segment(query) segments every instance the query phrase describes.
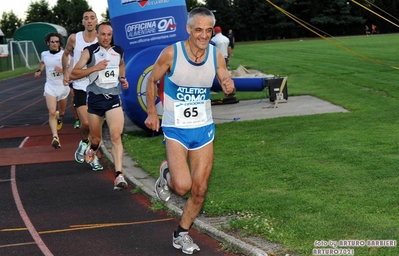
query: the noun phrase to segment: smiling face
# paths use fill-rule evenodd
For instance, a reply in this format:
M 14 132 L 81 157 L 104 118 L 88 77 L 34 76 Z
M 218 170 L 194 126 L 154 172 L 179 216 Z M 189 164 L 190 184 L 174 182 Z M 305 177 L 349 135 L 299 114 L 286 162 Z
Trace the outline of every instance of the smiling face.
M 93 11 L 88 11 L 84 13 L 82 21 L 82 25 L 86 28 L 84 29 L 90 32 L 94 31 L 98 22 L 96 15 Z
M 193 20 L 193 22 L 191 26 L 187 23 L 186 29 L 190 36 L 189 41 L 197 48 L 203 50 L 207 47 L 209 43 L 212 36 L 213 29 L 213 25 L 214 23 L 212 17 L 208 16 L 197 15 Z

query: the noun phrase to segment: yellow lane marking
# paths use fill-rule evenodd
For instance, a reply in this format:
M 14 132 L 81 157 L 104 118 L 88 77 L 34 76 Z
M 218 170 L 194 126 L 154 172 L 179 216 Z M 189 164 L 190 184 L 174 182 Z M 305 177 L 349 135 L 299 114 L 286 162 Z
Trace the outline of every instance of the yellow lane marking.
M 121 226 L 136 225 L 152 223 L 163 222 L 167 221 L 174 220 L 174 218 L 165 218 L 163 219 L 151 220 L 145 221 L 133 222 L 115 223 L 93 224 L 89 224 L 71 225 L 70 228 L 65 229 L 53 230 L 43 231 L 39 231 L 38 234 L 44 234 L 57 233 L 74 231 L 81 230 L 93 229 L 110 227 Z M 10 232 L 21 231 L 25 231 L 28 229 L 26 228 L 12 228 L 8 229 L 1 229 L 0 232 Z

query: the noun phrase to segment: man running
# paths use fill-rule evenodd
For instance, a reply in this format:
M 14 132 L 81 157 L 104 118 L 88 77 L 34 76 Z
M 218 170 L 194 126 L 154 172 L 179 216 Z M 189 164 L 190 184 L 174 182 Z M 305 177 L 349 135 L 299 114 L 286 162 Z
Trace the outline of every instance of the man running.
M 98 43 L 85 48 L 78 62 L 72 71 L 71 76 L 74 80 L 89 76 L 89 84 L 87 88 L 88 117 L 91 136 L 90 146 L 87 149 L 85 156 L 86 162 L 91 163 L 96 159 L 96 154 L 100 144 L 102 135 L 102 124 L 105 116 L 110 133 L 112 145 L 112 153 L 115 169 L 115 173 L 114 190 L 121 190 L 127 188 L 127 183 L 124 178 L 122 172 L 123 148 L 121 136 L 124 125 L 124 114 L 121 105 L 120 93 L 121 95 L 120 83 L 124 90 L 128 89 L 128 83 L 125 76 L 124 52 L 122 48 L 116 45 L 112 45 L 113 31 L 110 23 L 104 22 L 97 27 Z
M 234 92 L 234 82 L 230 77 L 223 54 L 209 43 L 212 36 L 215 18 L 212 12 L 205 8 L 200 7 L 193 9 L 189 14 L 186 29 L 190 37 L 186 40 L 178 42 L 164 49 L 155 63 L 147 85 L 147 100 L 148 114 L 145 124 L 150 130 L 159 131 L 160 123 L 155 105 L 157 83 L 164 78 L 164 93 L 162 128 L 166 141 L 166 154 L 167 160 L 162 163 L 160 169 L 160 176 L 155 185 L 155 190 L 158 198 L 164 201 L 169 201 L 171 189 L 178 195 L 184 195 L 191 192 L 184 208 L 180 223 L 173 235 L 172 245 L 177 249 L 181 249 L 185 254 L 191 254 L 200 250 L 189 235 L 189 230 L 194 220 L 200 211 L 204 202 L 208 186 L 208 182 L 212 169 L 214 153 L 213 142 L 215 132 L 211 109 L 210 92 L 215 75 L 219 81 L 225 94 L 230 94 Z
M 85 28 L 84 30 L 75 34 L 71 34 L 68 39 L 66 47 L 63 56 L 62 61 L 64 72 L 64 84 L 68 84 L 71 82 L 69 78 L 69 73 L 67 69 L 69 57 L 69 55 L 73 56 L 75 66 L 79 59 L 84 48 L 92 44 L 97 43 L 97 37 L 96 26 L 98 22 L 95 11 L 89 10 L 83 14 L 82 24 Z M 79 163 L 83 163 L 85 159 L 85 153 L 89 143 L 89 136 L 90 132 L 89 127 L 86 100 L 86 89 L 89 83 L 88 77 L 83 77 L 80 79 L 72 81 L 74 94 L 74 104 L 79 116 L 80 124 L 81 141 L 80 142 L 78 148 L 75 153 L 75 160 Z M 94 161 L 90 163 L 93 171 L 98 171 L 103 169 L 103 167 L 100 163 L 98 158 L 95 157 Z
M 46 103 L 49 113 L 49 124 L 52 135 L 52 140 L 51 145 L 56 149 L 61 148 L 61 143 L 57 131 L 61 129 L 63 124 L 62 119 L 65 113 L 69 92 L 69 87 L 63 85 L 63 76 L 62 61 L 63 51 L 61 47 L 63 46 L 62 37 L 59 33 L 51 32 L 45 36 L 45 41 L 49 48 L 49 50 L 41 52 L 41 59 L 38 70 L 35 73 L 35 77 L 39 77 L 44 69 L 46 70 L 46 81 L 44 89 L 44 95 L 46 99 Z M 57 102 L 58 104 L 58 111 L 57 108 Z

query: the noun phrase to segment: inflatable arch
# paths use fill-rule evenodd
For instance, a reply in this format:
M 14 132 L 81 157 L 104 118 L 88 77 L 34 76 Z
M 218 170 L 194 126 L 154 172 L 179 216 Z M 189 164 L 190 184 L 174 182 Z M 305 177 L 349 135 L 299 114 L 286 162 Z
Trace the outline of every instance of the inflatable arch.
M 179 41 L 187 39 L 188 35 L 186 29 L 187 17 L 187 13 L 185 0 L 108 0 L 109 12 L 114 32 L 114 42 L 125 50 L 125 54 L 126 76 L 129 82 L 129 89 L 123 92 L 121 96 L 125 113 L 131 121 L 144 130 L 148 130 L 144 123 L 147 116 L 146 87 L 148 75 L 152 72 L 153 65 L 161 52 L 165 47 Z M 265 80 L 261 78 L 247 79 L 235 79 L 235 84 L 237 91 L 262 91 L 266 86 Z M 156 107 L 160 120 L 163 110 L 161 101 L 158 95 L 156 102 Z M 220 92 L 221 88 L 216 78 L 211 89 Z M 159 89 L 163 92 L 163 84 L 161 80 L 159 84 Z
M 121 97 L 126 115 L 137 125 L 141 128 L 146 130 L 144 123 L 147 116 L 146 87 L 147 79 L 158 56 L 165 47 L 178 41 L 187 39 L 188 35 L 186 31 L 187 14 L 185 0 L 165 0 L 161 1 L 157 0 L 108 0 L 109 12 L 114 31 L 114 43 L 124 48 L 125 54 L 126 76 L 129 82 L 129 89 L 123 92 Z M 158 96 L 157 98 L 157 111 L 160 118 L 162 113 L 162 105 Z

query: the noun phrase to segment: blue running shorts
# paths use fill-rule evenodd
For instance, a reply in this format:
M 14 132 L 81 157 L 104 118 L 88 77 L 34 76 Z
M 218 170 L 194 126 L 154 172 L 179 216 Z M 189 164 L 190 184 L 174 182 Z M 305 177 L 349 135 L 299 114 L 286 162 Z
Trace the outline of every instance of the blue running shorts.
M 214 141 L 215 129 L 213 122 L 212 124 L 205 126 L 197 128 L 190 128 L 186 129 L 171 127 L 161 127 L 164 134 L 165 138 L 178 142 L 188 150 L 196 150 L 201 148 Z

